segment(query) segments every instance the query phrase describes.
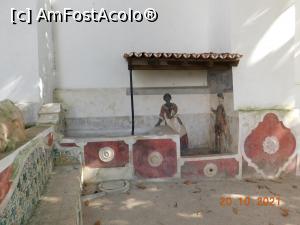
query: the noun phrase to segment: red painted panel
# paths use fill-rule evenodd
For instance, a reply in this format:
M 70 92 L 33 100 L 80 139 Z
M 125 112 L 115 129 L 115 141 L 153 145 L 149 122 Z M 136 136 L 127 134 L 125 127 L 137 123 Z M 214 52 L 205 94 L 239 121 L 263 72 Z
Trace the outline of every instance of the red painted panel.
M 215 176 L 219 176 L 232 177 L 236 176 L 238 173 L 239 167 L 239 163 L 236 159 L 230 158 L 232 159 L 224 159 L 208 160 L 190 161 L 186 161 L 182 167 L 181 170 L 181 174 L 182 178 L 189 178 L 206 177 L 204 173 L 204 169 L 207 164 L 211 163 L 217 166 L 217 172 Z
M 10 179 L 13 173 L 13 167 L 12 165 L 8 167 L 5 170 L 0 173 L 0 203 L 1 203 L 9 191 L 9 190 L 11 186 L 12 181 Z
M 105 141 L 101 142 L 88 142 L 84 149 L 85 165 L 86 167 L 95 168 L 107 168 L 120 167 L 124 167 L 128 162 L 129 164 L 129 149 L 127 144 L 123 141 Z M 98 154 L 100 149 L 105 147 L 109 147 L 113 149 L 115 154 L 113 160 L 109 162 L 105 162 L 101 161 Z
M 138 140 L 133 146 L 133 162 L 136 176 L 144 178 L 157 178 L 172 177 L 176 174 L 177 170 L 177 159 L 176 144 L 173 140 L 169 139 L 147 139 L 143 140 Z M 156 167 L 151 166 L 148 161 L 148 156 L 153 152 L 159 152 L 163 159 L 162 163 Z
M 274 113 L 268 113 L 264 118 L 245 140 L 244 147 L 246 156 L 261 169 L 262 169 L 269 174 L 275 174 L 281 166 L 285 165 L 284 164 L 294 152 L 296 147 L 296 141 L 294 136 L 289 129 L 284 126 L 284 125 L 278 118 Z M 264 150 L 263 144 L 266 137 L 276 137 L 279 143 L 279 148 L 275 153 L 271 154 L 266 153 Z

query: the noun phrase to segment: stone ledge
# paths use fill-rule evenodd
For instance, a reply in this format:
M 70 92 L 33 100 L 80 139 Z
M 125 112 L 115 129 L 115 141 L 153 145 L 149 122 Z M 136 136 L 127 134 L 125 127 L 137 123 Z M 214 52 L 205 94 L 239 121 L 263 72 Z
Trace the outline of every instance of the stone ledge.
M 81 209 L 80 196 L 81 192 L 80 177 L 80 166 L 59 166 L 61 167 L 56 167 L 51 175 L 45 190 L 44 194 L 42 194 L 41 198 L 31 218 L 28 223 L 28 225 L 54 225 L 82 225 L 81 213 Z

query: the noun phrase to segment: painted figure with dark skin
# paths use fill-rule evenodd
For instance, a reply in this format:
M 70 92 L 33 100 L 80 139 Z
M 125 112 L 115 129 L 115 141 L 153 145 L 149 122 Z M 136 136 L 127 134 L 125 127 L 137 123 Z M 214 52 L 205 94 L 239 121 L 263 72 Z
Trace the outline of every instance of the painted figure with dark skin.
M 225 109 L 223 105 L 224 98 L 223 93 L 219 93 L 217 94 L 218 100 L 218 105 L 216 109 L 211 108 L 211 110 L 215 115 L 215 123 L 214 127 L 215 135 L 215 151 L 213 151 L 220 154 L 223 149 L 226 153 L 228 150 L 228 143 L 230 135 L 229 132 L 228 124 L 226 118 L 226 114 Z M 224 140 L 224 142 L 221 141 Z
M 167 93 L 163 96 L 163 100 L 166 102 L 161 107 L 159 118 L 159 120 L 155 126 L 160 126 L 162 122 L 165 122 L 165 125 L 172 129 L 172 130 L 180 135 L 180 140 L 181 150 L 187 149 L 188 147 L 188 138 L 186 130 L 181 120 L 177 115 L 178 109 L 176 104 L 171 102 L 172 96 L 168 93 Z

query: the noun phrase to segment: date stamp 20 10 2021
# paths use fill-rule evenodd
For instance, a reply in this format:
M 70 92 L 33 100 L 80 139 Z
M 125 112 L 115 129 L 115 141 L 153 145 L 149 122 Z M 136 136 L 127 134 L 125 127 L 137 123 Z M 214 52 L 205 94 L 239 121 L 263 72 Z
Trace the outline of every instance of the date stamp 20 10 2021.
M 238 201 L 239 205 L 244 206 L 249 206 L 253 205 L 258 206 L 280 206 L 280 196 L 262 196 L 253 198 L 249 196 L 245 196 L 236 198 L 233 198 L 229 196 L 224 196 L 220 197 L 220 206 L 225 207 L 230 206 L 232 205 L 234 200 Z

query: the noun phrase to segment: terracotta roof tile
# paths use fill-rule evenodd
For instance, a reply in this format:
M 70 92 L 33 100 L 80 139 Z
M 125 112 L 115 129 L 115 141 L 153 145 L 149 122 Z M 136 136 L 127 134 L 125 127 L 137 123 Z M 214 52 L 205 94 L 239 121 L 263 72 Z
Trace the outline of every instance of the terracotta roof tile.
M 203 59 L 208 60 L 206 59 L 219 60 L 235 60 L 239 61 L 242 56 L 241 54 L 233 53 L 212 53 L 214 52 L 206 53 L 161 53 L 141 52 L 133 52 L 129 53 L 124 53 L 124 58 L 128 59 L 133 58 L 157 58 L 172 59 L 170 58 L 178 59 L 182 58 L 187 59 Z

